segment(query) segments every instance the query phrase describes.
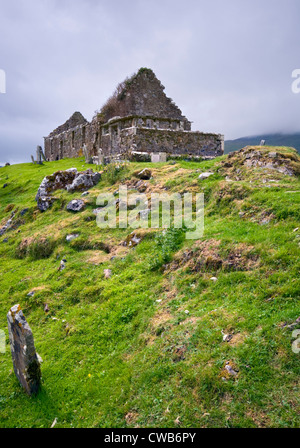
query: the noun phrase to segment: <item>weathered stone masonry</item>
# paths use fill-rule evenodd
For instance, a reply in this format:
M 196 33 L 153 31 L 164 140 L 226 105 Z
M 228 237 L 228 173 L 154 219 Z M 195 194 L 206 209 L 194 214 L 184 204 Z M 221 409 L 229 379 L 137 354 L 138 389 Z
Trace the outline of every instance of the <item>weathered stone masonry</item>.
M 211 158 L 224 154 L 224 136 L 219 134 L 196 132 L 191 132 L 191 124 L 172 100 L 165 95 L 163 86 L 150 69 L 140 69 L 138 73 L 125 81 L 118 86 L 114 94 L 94 117 L 90 123 L 79 112 L 75 112 L 68 121 L 45 137 L 45 153 L 47 160 L 57 160 L 67 157 L 76 157 L 82 155 L 85 148 L 90 157 L 101 155 L 108 158 L 125 155 L 130 157 L 130 153 L 139 152 L 151 153 L 164 152 L 171 156 L 177 156 L 182 155 L 205 158 Z

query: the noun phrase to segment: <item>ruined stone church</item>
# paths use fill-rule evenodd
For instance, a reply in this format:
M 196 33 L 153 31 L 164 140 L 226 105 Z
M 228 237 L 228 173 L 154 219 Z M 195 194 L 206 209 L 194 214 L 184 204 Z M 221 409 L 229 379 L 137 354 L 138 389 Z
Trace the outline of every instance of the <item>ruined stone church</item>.
M 64 123 L 44 138 L 45 154 L 47 160 L 51 161 L 69 157 L 77 157 L 86 152 L 89 157 L 98 156 L 109 158 L 129 157 L 133 154 L 147 154 L 163 152 L 172 157 L 183 155 L 188 157 L 213 158 L 222 155 L 224 151 L 224 136 L 220 134 L 196 132 L 191 132 L 191 124 L 172 100 L 166 96 L 163 86 L 151 69 L 141 68 L 138 72 L 118 85 L 117 89 L 104 105 L 100 111 L 96 113 L 91 122 L 87 121 L 80 112 L 76 112 Z

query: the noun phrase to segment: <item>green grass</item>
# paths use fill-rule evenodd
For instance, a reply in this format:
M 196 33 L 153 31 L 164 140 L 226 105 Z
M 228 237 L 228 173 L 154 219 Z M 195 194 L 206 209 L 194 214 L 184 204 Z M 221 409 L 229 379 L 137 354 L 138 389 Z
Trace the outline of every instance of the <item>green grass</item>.
M 299 178 L 276 174 L 276 184 L 267 187 L 253 169 L 241 181 L 225 182 L 225 174 L 220 168 L 223 157 L 210 161 L 157 164 L 129 163 L 124 170 L 116 172 L 110 168 L 86 198 L 87 206 L 83 212 L 72 214 L 66 211 L 66 202 L 81 195 L 56 190 L 53 207 L 44 213 L 38 212 L 34 198 L 43 177 L 60 169 L 75 167 L 79 170 L 96 167 L 84 163 L 82 159 L 67 159 L 42 165 L 22 164 L 0 168 L 0 221 L 2 226 L 14 210 L 17 227 L 9 230 L 0 238 L 0 328 L 6 333 L 7 351 L 0 354 L 0 427 L 50 427 L 55 418 L 59 427 L 299 427 L 299 354 L 292 352 L 292 331 L 282 325 L 293 323 L 300 315 L 299 299 L 300 285 L 299 230 L 300 199 Z M 155 230 L 147 232 L 139 245 L 123 253 L 120 245 L 133 229 L 98 229 L 93 212 L 99 192 L 116 190 L 119 184 L 134 179 L 134 172 L 150 166 L 154 178 L 147 182 L 150 188 L 166 188 L 170 192 L 205 192 L 205 232 L 201 241 L 185 240 L 180 231 L 169 230 L 164 234 Z M 20 304 L 34 335 L 36 349 L 42 358 L 42 388 L 36 397 L 26 397 L 13 372 L 8 340 L 6 316 L 10 306 Z M 211 264 L 196 266 L 197 257 L 219 257 L 224 261 L 239 248 L 247 249 L 231 269 Z M 235 378 L 226 377 L 223 370 L 228 360 L 239 373 Z M 199 172 L 212 170 L 215 174 L 204 181 L 198 180 Z M 20 253 L 20 244 L 26 238 L 33 238 L 26 250 Z M 69 233 L 78 233 L 80 237 L 68 243 L 65 238 Z M 185 262 L 182 253 L 193 250 L 194 256 Z M 112 277 L 106 280 L 102 271 L 107 268 L 112 269 Z M 67 258 L 66 269 L 58 271 L 61 258 Z M 223 333 L 235 335 L 231 342 L 223 342 Z M 269 222 L 262 222 L 265 216 L 271 217 Z M 97 256 L 99 265 L 90 261 Z M 48 314 L 43 310 L 46 303 L 49 308 Z M 20 211 L 26 208 L 28 212 L 21 216 Z M 33 289 L 36 293 L 31 297 L 27 295 Z

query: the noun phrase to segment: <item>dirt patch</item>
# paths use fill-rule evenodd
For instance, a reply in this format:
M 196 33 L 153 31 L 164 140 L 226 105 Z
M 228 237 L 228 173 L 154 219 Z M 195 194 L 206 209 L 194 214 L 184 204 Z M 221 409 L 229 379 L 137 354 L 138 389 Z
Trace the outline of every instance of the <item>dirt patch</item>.
M 254 268 L 258 263 L 258 257 L 254 252 L 254 247 L 242 243 L 233 245 L 226 250 L 220 247 L 221 241 L 213 239 L 211 239 L 204 241 L 197 241 L 194 248 L 182 251 L 177 254 L 171 264 L 167 265 L 167 270 L 173 271 L 182 268 L 188 269 L 192 272 L 214 272 L 220 270 L 228 271 L 237 270 L 249 270 Z
M 102 251 L 93 251 L 91 256 L 88 257 L 87 262 L 92 264 L 97 265 L 108 262 L 109 261 L 114 257 L 124 257 L 128 254 L 129 250 L 127 247 L 121 246 L 120 245 L 111 248 L 111 252 L 107 253 Z
M 126 414 L 125 419 L 126 423 L 129 425 L 135 424 L 138 418 L 139 414 L 135 411 L 130 411 Z

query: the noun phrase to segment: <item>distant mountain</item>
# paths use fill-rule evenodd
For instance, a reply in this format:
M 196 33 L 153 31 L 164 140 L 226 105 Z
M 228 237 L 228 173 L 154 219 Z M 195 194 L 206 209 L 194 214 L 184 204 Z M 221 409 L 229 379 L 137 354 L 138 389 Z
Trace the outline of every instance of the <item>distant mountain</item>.
M 283 134 L 277 133 L 279 134 L 265 134 L 254 136 L 243 137 L 233 140 L 229 140 L 225 141 L 225 154 L 239 149 L 244 147 L 248 145 L 259 145 L 261 140 L 265 140 L 265 145 L 276 146 L 287 146 L 296 148 L 300 154 L 300 133 L 288 134 Z

